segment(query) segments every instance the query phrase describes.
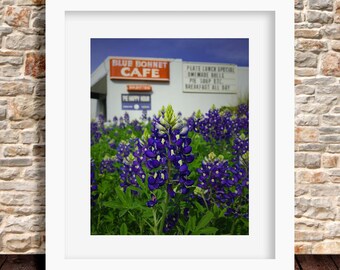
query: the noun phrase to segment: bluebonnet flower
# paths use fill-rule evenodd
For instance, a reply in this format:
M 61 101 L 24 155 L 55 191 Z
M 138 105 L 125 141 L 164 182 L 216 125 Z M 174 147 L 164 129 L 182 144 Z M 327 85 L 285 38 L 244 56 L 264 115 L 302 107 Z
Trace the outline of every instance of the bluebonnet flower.
M 191 139 L 187 136 L 189 128 L 185 127 L 179 117 L 175 115 L 171 106 L 168 106 L 165 111 L 164 106 L 157 117 L 155 115 L 152 125 L 152 133 L 148 139 L 146 144 L 144 153 L 147 167 L 150 171 L 148 182 L 149 189 L 152 191 L 161 187 L 167 183 L 167 192 L 171 198 L 175 197 L 175 191 L 177 187 L 183 194 L 188 193 L 188 188 L 194 184 L 193 180 L 189 179 L 190 172 L 187 165 L 194 160 L 194 156 L 191 153 L 192 149 L 190 145 Z
M 115 170 L 114 163 L 115 163 L 114 159 L 108 158 L 110 157 L 106 157 L 101 161 L 99 169 L 100 173 L 100 174 L 109 173 L 113 173 Z
M 163 230 L 164 233 L 167 233 L 171 231 L 176 225 L 178 221 L 179 217 L 179 213 L 177 212 L 176 212 L 172 214 L 169 214 L 165 220 L 165 224 Z
M 212 204 L 215 204 L 219 207 L 226 208 L 226 215 L 233 213 L 235 217 L 240 213 L 234 210 L 237 208 L 235 202 L 237 198 L 244 201 L 243 205 L 249 202 L 247 200 L 243 195 L 244 191 L 248 189 L 248 172 L 239 165 L 230 165 L 222 156 L 216 157 L 215 153 L 210 153 L 208 157 L 202 162 L 201 168 L 197 169 L 199 176 L 198 190 L 197 192 L 199 197 L 201 197 L 203 202 L 207 207 Z
M 114 116 L 113 119 L 113 126 L 117 126 L 118 124 L 118 120 L 117 116 Z
M 125 141 L 121 141 L 118 145 L 117 150 L 116 160 L 120 163 L 122 163 L 124 159 L 125 158 L 129 156 L 131 149 L 131 145 Z
M 91 146 L 98 142 L 99 142 L 99 141 L 102 136 L 102 128 L 99 126 L 98 122 L 91 122 Z
M 187 206 L 185 209 L 184 207 L 183 214 L 185 219 L 188 219 L 189 217 L 190 210 Z
M 192 114 L 192 116 L 187 119 L 187 126 L 189 131 L 193 131 L 197 133 L 199 133 L 199 128 L 200 124 L 199 124 L 202 119 L 202 115 L 200 110 L 196 111 L 198 112 Z
M 121 128 L 121 129 L 125 128 L 126 124 L 125 126 L 125 122 L 122 116 L 121 118 L 120 116 L 119 121 L 119 128 Z
M 145 204 L 149 207 L 152 207 L 158 203 L 156 196 L 153 194 L 151 196 L 151 200 L 150 200 Z
M 245 154 L 249 151 L 249 141 L 246 137 L 241 135 L 240 137 L 236 137 L 234 140 L 233 146 L 232 147 L 234 151 L 233 154 L 238 157 L 239 157 Z
M 94 193 L 96 192 L 98 188 L 97 183 L 95 177 L 95 165 L 94 160 L 91 160 L 91 183 L 91 206 L 94 206 L 95 204 L 95 202 L 98 197 L 98 195 Z
M 233 132 L 235 136 L 239 136 L 242 133 L 246 135 L 250 134 L 249 133 L 249 109 L 248 105 L 244 104 L 240 104 L 238 107 L 237 111 L 237 115 L 233 118 Z
M 142 122 L 147 121 L 147 110 L 142 110 L 141 122 L 142 121 L 144 121 Z
M 143 127 L 139 121 L 135 119 L 135 121 L 134 119 L 131 123 L 132 128 L 133 127 L 135 131 L 140 132 L 143 130 Z
M 249 113 L 249 108 L 248 104 L 240 104 L 239 106 L 238 104 L 237 113 L 240 116 L 246 115 L 247 117 Z
M 124 114 L 124 121 L 127 126 L 130 122 L 130 118 L 128 113 L 126 111 Z
M 110 148 L 115 149 L 116 149 L 117 145 L 116 146 L 115 140 L 111 139 L 109 142 L 109 144 Z
M 200 133 L 207 142 L 214 140 L 218 141 L 231 139 L 232 135 L 232 127 L 233 123 L 231 119 L 231 112 L 224 112 L 220 113 L 214 106 L 203 117 L 198 110 L 197 114 L 189 118 L 187 121 L 188 126 L 190 131 L 195 131 L 196 133 Z
M 132 153 L 130 153 L 128 157 L 123 159 L 123 164 L 120 168 L 120 176 L 121 182 L 120 186 L 126 191 L 127 187 L 132 186 L 139 188 L 139 186 L 136 177 L 139 177 L 144 181 L 146 177 L 141 165 L 134 157 Z M 133 195 L 138 193 L 136 191 L 132 191 Z

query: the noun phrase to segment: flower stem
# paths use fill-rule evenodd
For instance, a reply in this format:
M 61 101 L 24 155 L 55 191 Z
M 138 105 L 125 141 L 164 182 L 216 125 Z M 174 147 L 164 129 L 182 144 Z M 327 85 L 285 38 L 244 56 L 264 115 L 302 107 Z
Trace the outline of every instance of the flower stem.
M 205 205 L 207 209 L 208 211 L 209 209 L 209 208 L 205 198 L 204 194 L 202 194 L 202 197 Z
M 169 200 L 169 195 L 166 191 L 166 198 L 163 205 L 163 209 L 162 209 L 163 211 L 161 220 L 160 225 L 160 232 L 163 232 L 164 225 L 166 216 L 167 216 L 167 207 Z
M 167 214 L 167 207 L 169 200 L 169 195 L 167 191 L 166 192 L 166 196 L 165 200 L 163 204 L 163 207 L 162 211 L 163 211 L 160 224 L 160 232 L 163 232 L 164 225 Z M 171 162 L 169 158 L 168 161 L 168 179 L 171 179 Z M 169 145 L 171 142 L 171 138 L 169 132 L 168 135 Z M 167 182 L 164 184 L 167 185 Z
M 158 235 L 158 231 L 157 226 L 158 225 L 157 222 L 157 218 L 155 209 L 153 207 L 153 215 L 154 221 L 154 225 L 153 230 L 154 228 L 154 234 L 157 235 Z

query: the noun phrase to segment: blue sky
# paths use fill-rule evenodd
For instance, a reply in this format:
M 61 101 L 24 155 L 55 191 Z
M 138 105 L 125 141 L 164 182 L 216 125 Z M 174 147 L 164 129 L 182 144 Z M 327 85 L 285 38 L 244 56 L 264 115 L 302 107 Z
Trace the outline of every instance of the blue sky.
M 145 57 L 166 58 L 179 58 L 185 61 L 205 62 L 228 63 L 246 67 L 249 67 L 249 44 L 248 39 L 155 39 L 91 39 L 91 73 L 109 56 Z

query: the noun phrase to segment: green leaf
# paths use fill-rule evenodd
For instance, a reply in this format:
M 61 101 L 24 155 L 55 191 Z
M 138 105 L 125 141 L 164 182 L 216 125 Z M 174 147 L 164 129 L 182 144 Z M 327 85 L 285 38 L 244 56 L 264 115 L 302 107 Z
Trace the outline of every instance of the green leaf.
M 127 186 L 127 191 L 133 191 L 140 192 L 141 190 L 142 189 L 133 186 L 129 186 L 128 188 Z
M 194 203 L 199 212 L 203 212 L 204 211 L 204 207 L 199 203 L 195 201 L 194 202 Z
M 213 217 L 214 216 L 212 212 L 208 211 L 210 212 L 207 212 L 205 216 L 204 215 L 198 223 L 196 229 L 196 231 L 198 231 L 203 228 L 210 222 Z
M 200 231 L 199 229 L 199 234 L 212 234 L 212 235 L 216 234 L 216 233 L 218 230 L 218 228 L 212 227 L 208 227 L 204 228 L 203 227 Z
M 188 221 L 186 225 L 185 235 L 186 233 L 186 235 L 190 233 L 188 232 L 193 232 L 196 226 L 196 216 L 191 216 Z
M 121 202 L 122 202 L 123 205 L 127 205 L 126 200 L 124 195 L 125 195 L 123 191 L 122 191 L 120 187 L 118 187 L 114 190 L 116 190 L 116 194 Z
M 119 217 L 123 217 L 128 211 L 128 209 L 124 209 L 120 211 L 119 212 Z
M 120 234 L 123 235 L 127 235 L 128 233 L 128 229 L 126 224 L 124 222 L 120 227 Z

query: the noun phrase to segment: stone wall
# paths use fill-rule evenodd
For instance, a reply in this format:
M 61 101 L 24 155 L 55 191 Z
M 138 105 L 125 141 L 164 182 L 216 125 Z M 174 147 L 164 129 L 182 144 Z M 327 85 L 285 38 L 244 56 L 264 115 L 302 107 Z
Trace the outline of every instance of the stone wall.
M 340 106 L 340 87 L 339 83 L 340 75 L 340 1 L 332 0 L 295 0 L 295 91 L 296 95 L 295 138 L 295 202 L 296 206 L 295 217 L 295 252 L 309 254 L 325 254 L 333 253 L 340 254 Z
M 45 154 L 45 109 L 44 105 L 45 99 L 45 21 L 44 0 L 0 0 L 0 253 L 43 253 L 45 238 L 45 182 L 44 178 Z

